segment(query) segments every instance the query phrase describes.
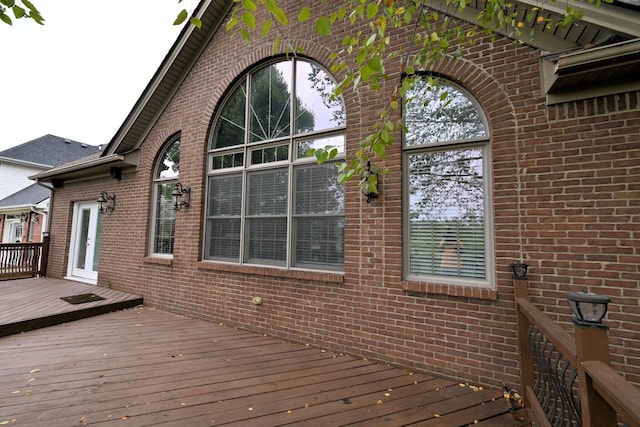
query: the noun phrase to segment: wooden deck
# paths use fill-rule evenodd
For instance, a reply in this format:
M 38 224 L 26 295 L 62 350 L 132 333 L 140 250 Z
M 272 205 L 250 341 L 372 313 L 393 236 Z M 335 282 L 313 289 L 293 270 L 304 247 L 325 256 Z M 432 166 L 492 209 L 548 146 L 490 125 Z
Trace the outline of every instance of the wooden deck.
M 398 426 L 402 425 L 507 427 L 530 425 L 515 418 L 500 390 L 484 390 L 476 385 L 465 385 L 356 358 L 200 320 L 143 307 L 139 307 L 0 338 L 0 425 L 21 426 L 257 426 Z
M 143 300 L 141 297 L 114 290 L 66 280 L 46 278 L 27 278 L 23 279 L 0 281 L 0 337 L 80 319 L 126 308 L 130 308 L 142 304 Z M 103 300 L 73 305 L 59 298 L 91 293 L 106 298 Z

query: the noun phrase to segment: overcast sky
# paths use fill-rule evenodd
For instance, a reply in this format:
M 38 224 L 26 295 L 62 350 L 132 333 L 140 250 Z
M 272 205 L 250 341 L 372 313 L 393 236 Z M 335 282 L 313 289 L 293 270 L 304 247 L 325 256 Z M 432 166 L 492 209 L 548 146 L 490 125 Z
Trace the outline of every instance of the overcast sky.
M 197 0 L 186 0 L 179 4 L 177 0 L 31 0 L 47 20 L 43 27 L 29 20 L 14 20 L 13 27 L 0 23 L 0 151 L 48 134 L 59 136 L 93 145 L 106 144 L 113 137 L 179 34 L 181 28 L 171 25 L 181 8 L 189 10 L 197 5 Z

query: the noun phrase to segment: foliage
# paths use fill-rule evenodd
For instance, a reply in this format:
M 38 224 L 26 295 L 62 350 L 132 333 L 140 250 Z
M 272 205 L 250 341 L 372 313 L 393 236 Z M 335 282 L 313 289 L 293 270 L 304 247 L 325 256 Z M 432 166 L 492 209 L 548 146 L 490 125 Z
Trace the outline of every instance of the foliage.
M 401 75 L 380 113 L 379 118 L 373 129 L 362 141 L 354 157 L 340 166 L 342 183 L 354 176 L 363 177 L 369 164 L 373 172 L 379 172 L 373 160 L 385 158 L 386 150 L 400 130 L 406 130 L 398 111 L 400 103 L 419 71 L 428 70 L 446 54 L 458 58 L 463 54 L 464 48 L 472 45 L 480 33 L 491 34 L 498 29 L 510 28 L 512 37 L 517 39 L 527 25 L 532 28 L 531 37 L 537 29 L 552 29 L 558 26 L 567 26 L 581 17 L 582 11 L 568 3 L 564 15 L 555 20 L 542 16 L 543 5 L 532 9 L 521 19 L 521 12 L 506 0 L 486 0 L 484 9 L 476 16 L 476 26 L 451 18 L 470 4 L 469 0 L 442 0 L 448 10 L 443 13 L 431 8 L 429 0 L 342 0 L 334 12 L 326 16 L 313 9 L 328 0 L 320 0 L 316 6 L 309 6 L 307 1 L 298 11 L 297 20 L 301 22 L 312 22 L 315 31 L 320 37 L 332 35 L 334 26 L 347 23 L 357 30 L 343 37 L 341 49 L 331 54 L 331 72 L 342 77 L 332 96 L 339 96 L 348 88 L 357 91 L 363 88 L 378 90 L 394 75 Z M 234 0 L 237 5 L 226 29 L 239 32 L 240 37 L 248 43 L 256 33 L 265 38 L 275 26 L 277 33 L 274 37 L 274 51 L 279 49 L 290 19 L 276 0 Z M 401 50 L 391 38 L 393 31 L 404 27 L 413 34 L 412 42 L 406 50 Z M 311 152 L 321 161 L 333 158 L 329 149 L 318 149 Z M 392 59 L 397 62 L 400 57 L 401 72 L 389 73 L 388 66 Z M 293 54 L 302 52 L 301 46 L 287 46 L 287 50 Z M 266 17 L 259 23 L 259 7 L 267 11 Z M 438 85 L 437 79 L 430 78 L 432 86 Z M 601 0 L 588 0 L 598 6 Z M 362 187 L 369 184 L 361 180 Z
M 34 5 L 28 0 L 0 0 L 0 21 L 9 25 L 13 25 L 13 21 L 9 13 L 13 14 L 14 19 L 31 19 L 40 25 L 44 25 L 44 19 Z

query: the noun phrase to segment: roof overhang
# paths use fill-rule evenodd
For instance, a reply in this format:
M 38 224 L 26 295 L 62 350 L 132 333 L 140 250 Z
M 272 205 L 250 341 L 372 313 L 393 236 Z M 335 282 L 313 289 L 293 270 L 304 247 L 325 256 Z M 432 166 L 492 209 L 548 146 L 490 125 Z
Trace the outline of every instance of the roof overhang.
M 640 90 L 640 38 L 609 45 L 561 54 L 551 54 L 543 55 L 541 68 L 543 85 L 548 104 L 552 104 Z
M 29 178 L 38 182 L 46 182 L 53 183 L 55 188 L 58 183 L 67 182 L 79 181 L 90 178 L 94 178 L 104 176 L 111 176 L 115 178 L 114 175 L 137 170 L 139 159 L 139 151 L 124 154 L 114 154 L 89 160 L 81 163 L 63 165 L 29 177 Z

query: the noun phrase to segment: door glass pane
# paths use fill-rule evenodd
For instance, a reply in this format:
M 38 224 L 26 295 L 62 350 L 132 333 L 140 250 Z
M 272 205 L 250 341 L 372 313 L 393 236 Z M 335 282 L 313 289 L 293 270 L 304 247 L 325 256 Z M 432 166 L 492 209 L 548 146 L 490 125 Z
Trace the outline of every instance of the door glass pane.
M 101 242 L 101 233 L 102 221 L 103 215 L 96 214 L 96 227 L 94 243 L 93 264 L 92 271 L 97 272 L 98 270 L 99 255 Z
M 84 269 L 86 262 L 87 247 L 89 236 L 89 225 L 91 214 L 90 209 L 82 209 L 80 213 L 80 226 L 78 230 L 79 234 L 77 247 L 76 254 L 76 262 L 75 267 L 79 269 Z

